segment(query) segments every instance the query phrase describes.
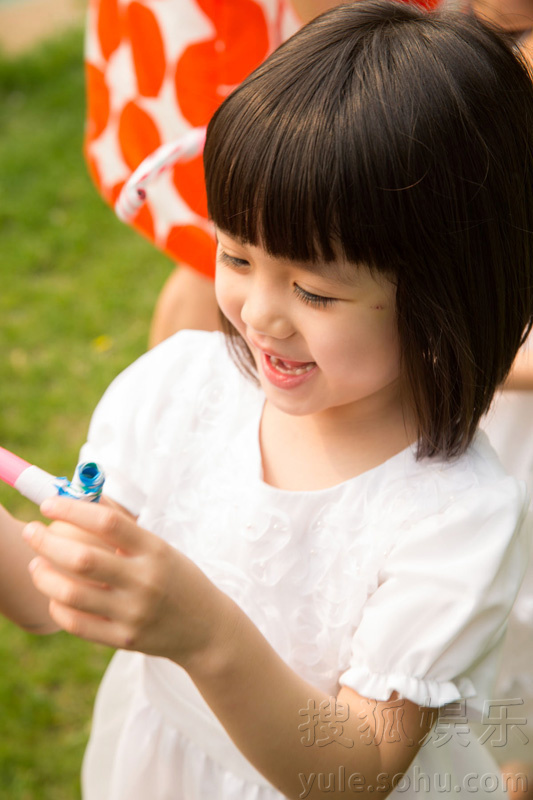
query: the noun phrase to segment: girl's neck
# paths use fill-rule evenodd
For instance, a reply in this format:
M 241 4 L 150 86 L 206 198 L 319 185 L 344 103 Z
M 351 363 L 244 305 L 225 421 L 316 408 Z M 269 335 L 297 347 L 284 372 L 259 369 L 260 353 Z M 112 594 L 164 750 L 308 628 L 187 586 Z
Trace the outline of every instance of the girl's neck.
M 272 486 L 289 491 L 312 491 L 332 487 L 375 468 L 411 445 L 416 441 L 415 425 L 409 421 L 399 405 L 386 416 L 370 411 L 364 417 L 343 419 L 342 415 L 290 416 L 267 402 L 264 408 L 260 430 L 260 439 L 264 481 Z

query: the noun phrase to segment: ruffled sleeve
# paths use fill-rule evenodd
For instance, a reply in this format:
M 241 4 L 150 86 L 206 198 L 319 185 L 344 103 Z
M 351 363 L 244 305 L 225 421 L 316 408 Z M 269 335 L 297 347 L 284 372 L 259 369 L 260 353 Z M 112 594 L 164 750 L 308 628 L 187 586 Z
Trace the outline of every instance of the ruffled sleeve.
M 156 480 L 157 455 L 161 437 L 158 432 L 164 418 L 171 406 L 176 430 L 173 445 L 179 453 L 179 436 L 187 431 L 194 411 L 198 386 L 202 384 L 210 362 L 224 354 L 222 335 L 196 331 L 182 331 L 142 356 L 115 379 L 106 391 L 93 414 L 86 444 L 82 447 L 80 458 L 97 462 L 103 467 L 106 477 L 104 493 L 136 516 L 140 513 L 148 492 Z
M 410 529 L 402 533 L 380 572 L 378 587 L 368 600 L 353 639 L 350 666 L 341 676 L 340 682 L 364 696 L 387 701 L 393 691 L 419 705 L 437 707 L 467 697 L 475 698 L 473 705 L 481 708 L 484 699 L 490 697 L 499 652 L 507 618 L 520 584 L 527 560 L 527 541 L 525 519 L 526 498 L 524 487 L 511 477 L 500 477 L 468 490 L 448 504 L 442 511 L 419 521 Z

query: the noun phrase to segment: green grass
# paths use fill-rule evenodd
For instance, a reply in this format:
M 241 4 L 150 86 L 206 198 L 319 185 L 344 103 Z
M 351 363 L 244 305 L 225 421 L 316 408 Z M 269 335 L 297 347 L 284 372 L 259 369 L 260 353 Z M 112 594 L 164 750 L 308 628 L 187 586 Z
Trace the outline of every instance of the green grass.
M 146 349 L 149 322 L 157 295 L 172 265 L 134 232 L 119 223 L 97 194 L 86 173 L 82 155 L 84 100 L 81 32 L 73 32 L 16 60 L 0 59 L 0 444 L 55 474 L 71 476 L 93 407 L 112 378 Z M 70 800 L 79 797 L 79 771 L 97 685 L 111 654 L 107 649 L 82 642 L 63 634 L 40 638 L 25 634 L 0 617 L 0 800 Z M 0 501 L 13 513 L 27 520 L 36 517 L 36 508 L 2 484 Z

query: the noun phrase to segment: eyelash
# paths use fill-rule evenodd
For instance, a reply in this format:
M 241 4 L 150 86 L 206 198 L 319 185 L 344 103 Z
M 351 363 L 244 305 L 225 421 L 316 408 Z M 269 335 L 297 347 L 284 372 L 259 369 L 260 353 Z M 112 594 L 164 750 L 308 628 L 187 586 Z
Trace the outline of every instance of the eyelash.
M 308 292 L 296 284 L 294 284 L 294 292 L 302 301 L 316 308 L 327 308 L 336 302 L 336 298 L 325 297 Z
M 225 265 L 239 269 L 248 266 L 248 261 L 234 257 L 229 255 L 220 249 L 219 252 L 219 258 Z
M 336 298 L 332 298 L 318 295 L 309 292 L 303 289 L 298 285 L 294 283 L 294 292 L 303 302 L 316 308 L 324 309 L 337 302 Z M 230 267 L 241 269 L 249 265 L 246 260 L 237 258 L 226 253 L 220 249 L 219 252 L 219 258 L 221 262 Z

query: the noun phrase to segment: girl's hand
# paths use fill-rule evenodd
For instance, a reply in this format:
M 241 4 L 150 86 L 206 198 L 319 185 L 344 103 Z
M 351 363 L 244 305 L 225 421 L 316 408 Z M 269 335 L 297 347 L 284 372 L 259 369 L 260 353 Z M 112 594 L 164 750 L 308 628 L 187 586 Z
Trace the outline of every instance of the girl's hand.
M 138 650 L 148 654 L 167 657 L 184 666 L 198 655 L 204 657 L 212 646 L 218 647 L 230 629 L 233 605 L 191 561 L 158 537 L 138 526 L 132 517 L 106 504 L 85 503 L 65 498 L 54 498 L 44 502 L 40 509 L 43 515 L 55 521 L 49 526 L 34 521 L 24 528 L 23 536 L 38 555 L 30 565 L 34 585 L 50 599 L 49 614 L 61 628 L 82 638 L 118 648 Z
M 54 633 L 58 628 L 49 615 L 48 606 L 44 597 L 36 590 L 29 577 L 27 568 L 33 554 L 20 536 L 25 523 L 14 517 L 0 504 L 0 612 L 24 630 L 38 634 Z

